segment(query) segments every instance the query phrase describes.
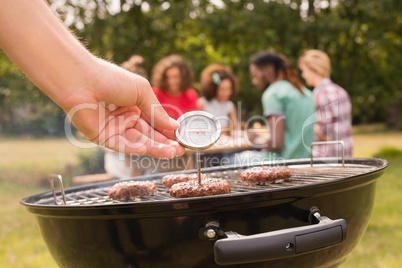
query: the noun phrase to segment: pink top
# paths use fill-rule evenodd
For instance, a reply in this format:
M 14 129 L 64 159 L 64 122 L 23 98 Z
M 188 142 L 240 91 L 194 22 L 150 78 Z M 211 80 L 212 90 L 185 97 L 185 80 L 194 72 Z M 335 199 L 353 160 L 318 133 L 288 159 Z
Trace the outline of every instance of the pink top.
M 313 95 L 316 103 L 317 115 L 317 123 L 323 133 L 327 135 L 332 140 L 337 141 L 335 140 L 343 141 L 345 146 L 345 156 L 350 157 L 352 156 L 353 147 L 352 130 L 352 107 L 348 93 L 340 86 L 332 82 L 329 78 L 325 78 L 313 91 Z M 313 154 L 317 157 L 341 157 L 341 146 L 337 145 L 319 145 L 314 149 Z
M 157 98 L 162 105 L 162 106 L 171 118 L 176 119 L 176 120 L 183 114 L 190 111 L 197 110 L 197 104 L 198 96 L 197 92 L 193 89 L 188 89 L 180 94 L 178 95 L 172 95 L 167 92 L 159 89 L 159 88 L 154 87 L 153 90 Z

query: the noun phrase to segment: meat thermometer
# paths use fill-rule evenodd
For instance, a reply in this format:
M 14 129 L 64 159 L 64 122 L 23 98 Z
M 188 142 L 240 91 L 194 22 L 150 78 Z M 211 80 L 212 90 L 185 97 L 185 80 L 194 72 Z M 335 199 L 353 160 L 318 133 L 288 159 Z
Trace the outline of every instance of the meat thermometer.
M 219 138 L 221 134 L 221 125 L 218 119 L 213 115 L 207 112 L 203 111 L 191 111 L 180 116 L 178 120 L 179 126 L 175 133 L 177 139 L 180 144 L 189 149 L 196 150 L 198 181 L 201 185 L 201 166 L 200 151 L 208 148 L 212 146 Z

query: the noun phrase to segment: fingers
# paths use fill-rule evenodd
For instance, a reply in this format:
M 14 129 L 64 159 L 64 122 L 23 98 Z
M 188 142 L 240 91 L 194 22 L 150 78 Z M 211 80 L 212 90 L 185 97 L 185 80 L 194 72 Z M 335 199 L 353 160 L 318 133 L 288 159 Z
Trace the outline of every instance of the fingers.
M 126 153 L 135 153 L 139 154 L 139 152 L 143 152 L 143 153 L 156 158 L 169 159 L 179 156 L 184 155 L 184 149 L 178 142 L 165 138 L 159 137 L 161 138 L 152 139 L 134 129 L 126 130 L 126 134 L 125 136 L 127 140 L 134 140 L 138 139 L 138 135 L 142 135 L 141 140 L 146 142 L 136 143 L 130 143 L 126 148 Z M 156 140 L 164 140 L 160 142 Z M 140 147 L 135 147 L 140 144 Z M 160 132 L 159 135 L 163 136 Z
M 162 142 L 158 142 L 148 137 L 137 130 L 133 129 L 130 129 L 125 132 L 125 136 L 121 135 L 117 135 L 112 137 L 105 145 L 108 148 L 117 151 L 123 152 L 127 154 L 146 154 L 155 158 L 170 159 L 179 156 L 183 155 L 185 150 L 180 144 L 175 141 L 168 139 L 166 139 L 164 143 Z
M 126 130 L 125 135 L 126 138 L 131 141 L 136 141 L 139 139 L 141 139 L 146 149 L 145 153 L 153 157 L 170 158 L 183 155 L 184 153 L 184 148 L 176 141 L 174 136 L 173 131 L 167 131 L 163 134 L 153 128 L 143 119 L 139 119 L 135 125 L 134 128 Z
M 183 155 L 185 149 L 174 140 L 154 129 L 144 120 L 141 118 L 130 116 L 136 120 L 134 125 L 131 124 L 122 131 L 122 127 L 115 123 L 119 120 L 112 120 L 113 122 L 109 122 L 107 131 L 109 138 L 105 141 L 103 145 L 111 149 L 128 154 L 134 153 L 137 154 L 146 154 L 156 158 L 161 158 L 168 159 Z M 166 131 L 166 133 L 174 136 L 173 131 Z M 125 122 L 129 122 L 127 119 Z

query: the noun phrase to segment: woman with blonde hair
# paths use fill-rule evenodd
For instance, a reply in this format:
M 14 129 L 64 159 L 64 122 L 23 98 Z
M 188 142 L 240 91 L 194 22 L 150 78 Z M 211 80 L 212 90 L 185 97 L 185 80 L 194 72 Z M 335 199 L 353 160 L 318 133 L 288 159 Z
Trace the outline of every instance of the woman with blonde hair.
M 330 79 L 331 69 L 331 64 L 329 56 L 324 51 L 313 49 L 305 51 L 298 61 L 299 67 L 302 73 L 301 75 L 309 86 L 314 86 L 313 95 L 316 105 L 317 122 L 315 126 L 315 141 L 343 141 L 345 148 L 345 156 L 351 157 L 353 149 L 352 128 L 352 116 L 351 114 L 352 108 L 349 95 L 343 88 L 336 84 Z M 326 157 L 341 156 L 342 147 L 338 145 L 319 145 L 313 149 L 313 155 L 317 157 Z

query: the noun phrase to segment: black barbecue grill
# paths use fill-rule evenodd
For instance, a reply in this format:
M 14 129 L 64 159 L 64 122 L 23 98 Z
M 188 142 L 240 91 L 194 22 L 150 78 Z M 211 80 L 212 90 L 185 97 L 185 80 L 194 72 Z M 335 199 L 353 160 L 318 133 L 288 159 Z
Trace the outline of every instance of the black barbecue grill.
M 168 173 L 141 177 L 136 179 L 156 182 L 158 193 L 147 198 L 140 198 L 127 202 L 108 199 L 107 191 L 116 181 L 75 187 L 64 190 L 61 183 L 61 189 L 25 198 L 21 201 L 37 218 L 44 238 L 52 254 L 59 265 L 65 267 L 218 267 L 225 265 L 232 267 L 335 267 L 342 264 L 364 234 L 374 201 L 376 180 L 387 166 L 387 161 L 379 159 L 345 158 L 342 165 L 337 159 L 313 160 L 306 159 L 281 162 L 292 171 L 290 181 L 265 185 L 251 185 L 240 180 L 240 173 L 252 165 L 215 167 L 202 170 L 210 177 L 224 178 L 230 182 L 232 192 L 224 195 L 178 199 L 170 196 L 167 189 L 162 185 L 161 178 Z M 195 173 L 195 170 L 186 170 L 179 173 Z M 276 162 L 258 164 L 276 166 Z M 60 176 L 52 176 L 52 181 Z

